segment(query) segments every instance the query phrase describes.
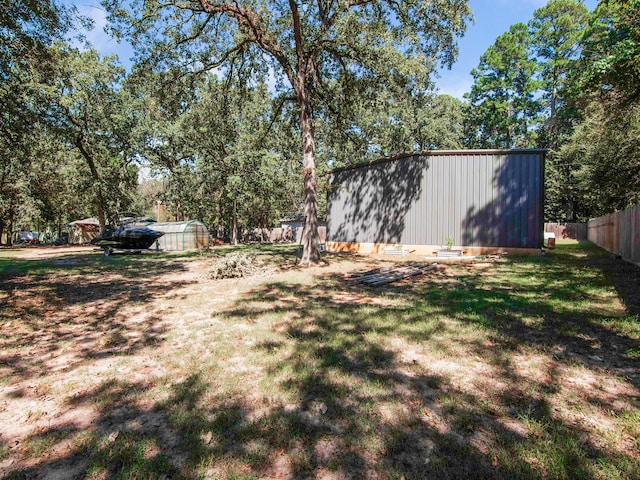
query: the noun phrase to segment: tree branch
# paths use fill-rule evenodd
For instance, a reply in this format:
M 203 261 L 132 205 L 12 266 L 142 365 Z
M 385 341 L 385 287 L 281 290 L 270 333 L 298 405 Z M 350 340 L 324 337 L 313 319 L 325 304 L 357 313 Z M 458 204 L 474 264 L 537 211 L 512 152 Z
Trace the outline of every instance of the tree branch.
M 294 72 L 286 56 L 279 45 L 269 37 L 268 32 L 262 24 L 262 20 L 259 14 L 249 8 L 243 8 L 237 3 L 227 3 L 215 4 L 207 0 L 198 0 L 204 12 L 212 15 L 219 14 L 225 14 L 230 16 L 238 22 L 238 25 L 244 28 L 251 33 L 251 40 L 263 50 L 273 56 L 283 68 L 286 75 L 292 80 Z

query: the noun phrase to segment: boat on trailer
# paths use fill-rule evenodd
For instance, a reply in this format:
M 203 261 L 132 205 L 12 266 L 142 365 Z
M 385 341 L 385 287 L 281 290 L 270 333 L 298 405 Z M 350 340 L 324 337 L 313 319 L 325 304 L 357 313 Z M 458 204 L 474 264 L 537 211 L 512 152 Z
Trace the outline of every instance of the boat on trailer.
M 93 242 L 96 245 L 101 248 L 106 256 L 114 252 L 131 253 L 137 253 L 150 248 L 157 239 L 164 235 L 164 232 L 160 232 L 147 227 L 154 221 L 152 220 L 133 216 L 134 217 L 126 217 L 115 226 L 106 228 Z

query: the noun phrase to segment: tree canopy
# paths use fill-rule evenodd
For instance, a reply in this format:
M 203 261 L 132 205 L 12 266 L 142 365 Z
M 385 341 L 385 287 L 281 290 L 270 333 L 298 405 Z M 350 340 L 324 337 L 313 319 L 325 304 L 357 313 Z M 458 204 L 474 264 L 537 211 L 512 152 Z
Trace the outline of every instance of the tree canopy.
M 326 173 L 329 169 L 398 153 L 425 149 L 538 147 L 549 148 L 546 167 L 546 220 L 580 220 L 639 202 L 640 117 L 639 0 L 603 0 L 592 13 L 578 0 L 552 0 L 534 12 L 530 22 L 516 24 L 496 38 L 473 71 L 474 84 L 464 101 L 436 93 L 432 77 L 437 66 L 451 64 L 457 54 L 456 37 L 462 35 L 472 16 L 466 1 L 281 1 L 259 0 L 228 3 L 208 0 L 154 1 L 103 0 L 110 16 L 110 32 L 135 44 L 136 60 L 128 73 L 115 57 L 105 57 L 72 36 L 73 26 L 88 24 L 73 8 L 48 0 L 12 2 L 0 15 L 0 233 L 31 227 L 61 231 L 66 223 L 81 216 L 97 216 L 104 225 L 110 215 L 136 205 L 152 214 L 160 204 L 175 218 L 197 218 L 233 237 L 242 228 L 272 225 L 285 216 L 302 214 L 306 219 L 303 265 L 320 261 L 317 222 L 324 209 Z M 144 194 L 135 191 L 144 173 Z
M 375 0 L 355 2 L 297 1 L 284 2 L 264 0 L 257 2 L 241 1 L 232 3 L 205 0 L 172 2 L 104 0 L 118 33 L 129 36 L 137 47 L 140 61 L 155 69 L 176 67 L 189 72 L 224 68 L 226 74 L 266 77 L 270 71 L 277 77 L 277 90 L 291 90 L 298 113 L 301 141 L 305 228 L 303 235 L 303 265 L 320 262 L 320 250 L 317 226 L 317 174 L 315 116 L 324 98 L 333 97 L 334 92 L 348 93 L 345 84 L 362 84 L 374 94 L 385 88 L 409 91 L 423 90 L 438 60 L 449 66 L 456 56 L 455 37 L 464 32 L 470 13 L 466 0 L 420 2 L 406 1 L 390 2 Z
M 468 96 L 470 117 L 468 140 L 473 146 L 485 148 L 523 148 L 535 146 L 537 133 L 534 124 L 541 109 L 540 104 L 535 95 L 540 87 L 540 82 L 535 78 L 536 63 L 531 52 L 531 39 L 526 25 L 519 23 L 512 26 L 508 32 L 499 36 L 493 46 L 489 48 L 481 58 L 478 68 L 473 70 L 474 83 Z
M 607 0 L 600 3 L 592 15 L 584 35 L 583 55 L 576 63 L 575 81 L 573 89 L 574 97 L 582 118 L 559 151 L 559 160 L 576 165 L 574 175 L 585 210 L 590 215 L 598 215 L 629 207 L 640 202 L 640 2 L 636 0 Z
M 39 77 L 51 67 L 48 49 L 56 39 L 62 38 L 72 25 L 73 16 L 71 11 L 53 0 L 33 1 L 18 0 L 14 2 L 5 2 L 0 10 L 0 213 L 0 239 L 5 229 L 11 234 L 14 224 L 21 221 L 21 208 L 30 203 L 29 183 L 26 177 L 30 170 L 29 166 L 34 158 L 34 138 L 39 130 L 33 126 L 38 122 L 38 114 L 41 100 L 37 86 Z

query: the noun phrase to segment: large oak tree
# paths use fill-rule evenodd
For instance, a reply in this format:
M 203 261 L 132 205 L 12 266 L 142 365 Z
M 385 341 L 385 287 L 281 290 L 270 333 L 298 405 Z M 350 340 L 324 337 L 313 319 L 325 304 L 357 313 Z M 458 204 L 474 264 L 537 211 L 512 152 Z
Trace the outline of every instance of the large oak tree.
M 131 200 L 129 193 L 136 182 L 137 168 L 130 143 L 130 135 L 136 122 L 133 100 L 120 87 L 124 78 L 124 69 L 117 64 L 115 56 L 102 58 L 92 49 L 81 51 L 62 42 L 57 42 L 48 50 L 52 61 L 51 78 L 43 77 L 40 82 L 40 96 L 46 101 L 38 115 L 57 136 L 64 143 L 79 153 L 86 163 L 93 186 L 93 199 L 101 229 L 105 228 L 108 218 L 126 209 Z
M 408 88 L 423 88 L 422 82 L 436 66 L 438 61 L 450 65 L 457 54 L 454 38 L 464 32 L 471 13 L 466 0 L 387 1 L 375 0 L 234 0 L 138 0 L 134 1 L 104 0 L 116 31 L 130 38 L 140 58 L 147 66 L 160 69 L 178 64 L 186 72 L 221 69 L 267 74 L 270 70 L 276 77 L 278 88 L 291 90 L 297 106 L 302 147 L 302 173 L 304 181 L 304 209 L 306 224 L 303 236 L 304 253 L 301 263 L 307 265 L 321 261 L 317 221 L 317 182 L 314 114 L 323 98 L 331 98 L 330 89 L 354 79 L 366 79 L 381 88 L 392 83 Z

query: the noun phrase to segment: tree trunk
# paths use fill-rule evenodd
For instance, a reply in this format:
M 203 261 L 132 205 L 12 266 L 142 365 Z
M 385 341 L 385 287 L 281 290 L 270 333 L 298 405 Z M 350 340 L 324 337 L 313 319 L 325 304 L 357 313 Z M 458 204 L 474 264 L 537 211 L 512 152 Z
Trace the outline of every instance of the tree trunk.
M 13 222 L 13 218 L 10 218 L 8 222 L 6 227 L 7 231 L 7 246 L 12 246 L 13 244 L 13 226 L 14 228 Z
M 303 50 L 302 32 L 299 12 L 295 0 L 288 0 L 292 13 L 297 61 L 297 71 L 295 75 L 288 68 L 286 60 L 280 62 L 289 73 L 289 77 L 296 95 L 299 110 L 303 152 L 304 208 L 305 221 L 302 236 L 303 251 L 300 264 L 308 266 L 312 264 L 317 264 L 321 261 L 317 215 L 317 182 L 315 141 L 313 123 L 313 111 L 311 93 L 314 83 L 317 79 L 317 64 L 313 53 L 308 53 Z
M 184 212 L 182 206 L 180 202 L 178 202 L 176 208 L 176 220 L 177 222 L 181 222 L 184 221 Z
M 97 214 L 101 233 L 105 231 L 106 225 L 106 212 L 105 214 L 106 204 L 102 189 L 102 184 L 100 175 L 97 169 L 96 164 L 92 155 L 84 146 L 81 135 L 76 138 L 75 144 L 78 149 L 86 160 L 94 180 L 96 182 L 98 206 L 97 207 Z
M 106 215 L 101 201 L 99 199 L 97 207 L 97 216 L 99 223 L 100 232 L 104 232 L 106 228 Z
M 302 236 L 303 253 L 300 264 L 308 266 L 319 263 L 321 259 L 320 251 L 318 225 L 317 210 L 317 180 L 315 146 L 315 142 L 311 111 L 308 98 L 308 92 L 305 92 L 300 110 L 300 120 L 303 149 L 304 202 L 304 209 L 305 221 Z
M 551 131 L 550 148 L 554 150 L 558 147 L 559 134 L 557 114 L 557 94 L 558 76 L 554 68 L 551 97 L 550 100 L 550 129 Z
M 237 238 L 238 227 L 236 209 L 236 200 L 234 200 L 233 205 L 233 210 L 231 226 L 231 241 L 232 245 L 237 245 L 238 243 L 238 236 Z

